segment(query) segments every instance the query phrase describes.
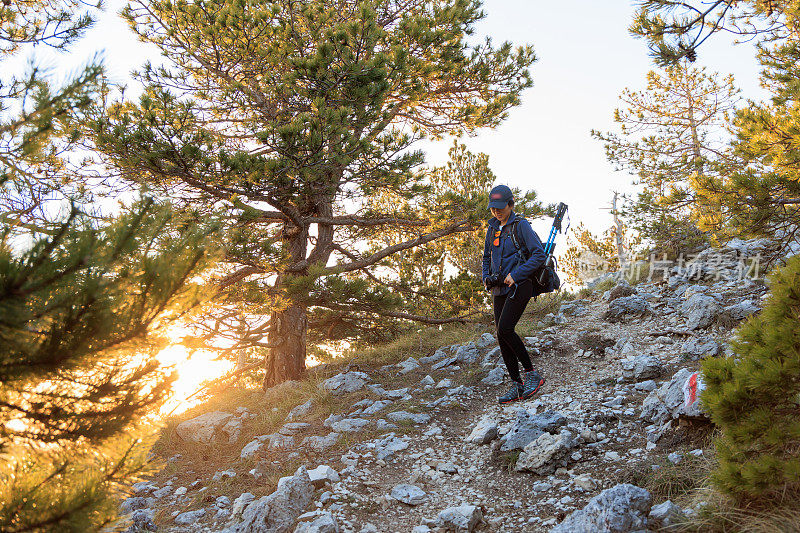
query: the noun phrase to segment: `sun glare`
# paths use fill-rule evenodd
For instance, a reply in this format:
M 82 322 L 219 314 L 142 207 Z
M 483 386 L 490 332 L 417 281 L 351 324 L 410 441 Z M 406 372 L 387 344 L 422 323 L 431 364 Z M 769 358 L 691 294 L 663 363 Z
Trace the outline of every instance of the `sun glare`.
M 162 415 L 182 413 L 199 402 L 200 395 L 189 398 L 204 383 L 222 376 L 233 369 L 233 363 L 228 361 L 215 360 L 215 353 L 207 350 L 196 350 L 192 352 L 180 344 L 175 344 L 164 349 L 156 356 L 165 368 L 174 368 L 178 374 L 177 380 L 173 383 L 171 396 L 162 407 L 160 411 Z

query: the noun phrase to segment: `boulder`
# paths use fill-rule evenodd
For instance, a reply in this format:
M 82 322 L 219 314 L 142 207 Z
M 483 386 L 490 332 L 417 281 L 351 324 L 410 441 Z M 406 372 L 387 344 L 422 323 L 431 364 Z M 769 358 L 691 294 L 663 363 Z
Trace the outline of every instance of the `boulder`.
M 377 459 L 384 460 L 389 458 L 397 452 L 401 451 L 409 447 L 408 441 L 402 438 L 397 437 L 392 433 L 381 439 L 377 440 L 374 444 Z
M 301 466 L 293 476 L 281 479 L 275 492 L 250 503 L 243 512 L 242 521 L 231 528 L 231 533 L 282 533 L 288 531 L 295 521 L 305 510 L 311 504 L 314 488 L 306 469 Z
M 411 506 L 415 506 L 424 503 L 427 499 L 426 493 L 420 488 L 414 485 L 403 483 L 405 484 L 399 484 L 392 488 L 390 495 L 394 499 Z
M 550 530 L 550 533 L 625 533 L 647 529 L 647 516 L 651 508 L 651 495 L 647 490 L 630 484 L 619 484 L 611 488 L 605 490 L 591 499 L 583 509 L 573 512 L 559 524 Z
M 158 531 L 158 526 L 154 523 L 153 519 L 155 512 L 153 509 L 139 509 L 134 511 L 130 516 L 132 523 L 130 527 L 125 533 L 139 533 L 143 531 Z
M 444 510 L 439 513 L 436 520 L 436 526 L 444 528 L 459 531 L 463 531 L 472 532 L 483 519 L 483 513 L 481 507 L 473 505 L 463 505 L 456 507 L 451 507 Z
M 433 355 L 420 358 L 419 361 L 422 364 L 430 364 L 435 363 L 447 357 L 447 353 L 441 349 L 437 349 Z
M 234 518 L 238 517 L 247 506 L 251 502 L 255 499 L 255 495 L 248 492 L 243 493 L 234 500 L 232 510 L 231 517 Z
M 233 414 L 220 411 L 213 411 L 180 423 L 177 425 L 175 430 L 178 436 L 183 440 L 206 444 L 210 444 L 216 442 L 227 442 L 231 436 L 223 432 L 223 428 L 234 416 Z
M 577 445 L 568 432 L 564 432 L 557 435 L 552 435 L 548 433 L 543 433 L 534 441 L 525 446 L 518 458 L 515 467 L 515 471 L 530 471 L 540 475 L 547 475 L 553 473 L 558 467 L 567 466 L 572 449 Z
M 321 389 L 330 391 L 333 395 L 338 395 L 357 391 L 362 389 L 369 380 L 369 376 L 363 372 L 352 371 L 338 374 L 324 381 L 320 385 Z

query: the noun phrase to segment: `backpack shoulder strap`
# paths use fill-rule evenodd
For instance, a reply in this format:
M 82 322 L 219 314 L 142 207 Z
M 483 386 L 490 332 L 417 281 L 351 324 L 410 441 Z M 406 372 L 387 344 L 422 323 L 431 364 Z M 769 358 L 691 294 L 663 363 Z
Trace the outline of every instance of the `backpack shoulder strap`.
M 527 249 L 523 246 L 520 245 L 520 241 L 518 233 L 518 223 L 523 217 L 518 216 L 512 223 L 510 230 L 510 234 L 513 243 L 515 247 L 518 251 L 521 250 L 527 255 Z

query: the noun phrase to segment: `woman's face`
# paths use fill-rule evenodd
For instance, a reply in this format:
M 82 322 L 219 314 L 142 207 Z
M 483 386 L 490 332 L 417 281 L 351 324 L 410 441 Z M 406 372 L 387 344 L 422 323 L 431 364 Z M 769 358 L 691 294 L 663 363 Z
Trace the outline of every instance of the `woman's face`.
M 496 218 L 502 223 L 506 221 L 511 214 L 512 208 L 510 205 L 506 205 L 503 209 L 494 208 L 490 208 L 492 215 Z

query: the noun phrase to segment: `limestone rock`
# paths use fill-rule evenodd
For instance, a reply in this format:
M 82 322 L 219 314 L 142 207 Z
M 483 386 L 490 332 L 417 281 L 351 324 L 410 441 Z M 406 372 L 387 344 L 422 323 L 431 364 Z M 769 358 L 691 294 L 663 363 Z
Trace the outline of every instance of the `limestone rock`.
M 493 386 L 501 385 L 505 374 L 505 370 L 501 367 L 497 367 L 488 372 L 487 376 L 482 379 L 482 383 Z
M 536 439 L 545 432 L 554 432 L 566 424 L 566 418 L 559 413 L 550 411 L 538 415 L 522 409 L 517 412 L 517 417 L 514 423 L 507 433 L 501 439 L 501 451 L 510 451 L 523 448 L 528 444 Z
M 660 504 L 653 506 L 650 511 L 648 518 L 648 525 L 651 527 L 655 527 L 666 528 L 679 522 L 685 518 L 685 514 L 681 508 L 674 504 L 669 500 L 668 500 Z
M 482 334 L 480 338 L 475 342 L 476 347 L 480 349 L 485 349 L 492 345 L 497 344 L 497 339 L 492 334 L 487 332 Z
M 228 421 L 232 419 L 234 415 L 230 413 L 219 411 L 213 411 L 183 422 L 177 425 L 176 432 L 180 438 L 184 440 L 207 444 L 214 442 L 226 442 L 229 438 L 228 434 L 223 433 L 223 428 Z
M 308 474 L 311 481 L 315 488 L 320 488 L 327 483 L 332 484 L 340 481 L 340 477 L 337 471 L 326 465 L 321 465 L 316 468 L 308 471 Z
M 312 406 L 312 401 L 310 398 L 308 401 L 293 408 L 288 414 L 286 418 L 289 421 L 291 421 L 304 416 L 311 410 Z
M 683 389 L 692 372 L 685 368 L 680 370 L 667 382 L 652 392 L 643 400 L 641 418 L 649 421 L 654 424 L 661 425 L 670 420 L 677 419 L 680 415 L 699 416 L 705 416 L 697 408 L 691 413 L 687 412 L 684 405 L 685 400 Z
M 605 490 L 591 499 L 583 509 L 574 512 L 558 525 L 551 529 L 550 533 L 626 533 L 647 528 L 647 515 L 650 511 L 651 505 L 651 495 L 647 490 L 628 484 L 619 484 L 611 488 Z
M 293 533 L 339 533 L 340 529 L 338 523 L 333 515 L 329 512 L 317 511 L 319 512 L 307 513 L 308 517 L 303 520 L 304 515 L 298 516 L 299 523 Z
M 476 345 L 473 341 L 465 344 L 458 347 L 455 353 L 455 357 L 457 362 L 465 364 L 473 364 L 478 360 L 479 356 L 478 350 Z
M 254 501 L 247 506 L 243 513 L 242 521 L 231 529 L 233 533 L 282 533 L 289 530 L 296 520 L 311 503 L 314 489 L 306 468 L 301 466 L 294 475 L 279 481 L 276 491 L 269 495 Z
M 681 349 L 681 354 L 693 360 L 716 356 L 720 350 L 720 346 L 713 338 L 703 337 L 691 337 L 685 341 Z
M 407 421 L 416 424 L 423 424 L 429 422 L 431 417 L 429 415 L 422 413 L 412 413 L 405 411 L 396 411 L 387 414 L 386 418 L 394 422 L 403 422 Z
M 486 416 L 480 420 L 466 439 L 469 442 L 477 444 L 487 444 L 497 437 L 498 431 L 497 421 L 490 417 Z
M 335 432 L 333 432 L 325 436 L 313 436 L 305 437 L 302 442 L 302 445 L 314 451 L 320 452 L 330 447 L 335 445 L 338 441 L 340 434 Z
M 471 532 L 483 519 L 483 513 L 481 507 L 473 505 L 460 505 L 462 506 L 448 508 L 440 512 L 436 520 L 436 525 L 443 528 L 454 529 L 457 531 L 464 531 Z
M 623 380 L 629 382 L 636 382 L 659 377 L 663 371 L 664 367 L 660 360 L 656 357 L 651 355 L 643 355 L 631 359 L 627 359 L 622 362 L 622 372 Z
M 369 376 L 363 372 L 352 371 L 338 374 L 324 381 L 320 384 L 320 388 L 330 391 L 333 395 L 338 395 L 357 391 L 362 389 L 369 380 Z
M 411 372 L 419 368 L 420 368 L 420 364 L 414 357 L 410 357 L 397 365 L 400 369 L 400 374 L 406 374 Z
M 341 432 L 345 433 L 350 432 L 357 432 L 362 430 L 365 426 L 369 424 L 369 420 L 358 418 L 346 418 L 332 424 L 332 429 L 337 432 Z
M 183 525 L 188 525 L 193 524 L 202 517 L 206 514 L 206 510 L 203 508 L 197 510 L 181 513 L 176 516 L 174 520 L 176 524 Z
M 686 325 L 687 329 L 691 330 L 704 328 L 710 325 L 716 318 L 720 311 L 720 307 L 715 298 L 711 296 L 700 293 L 694 293 L 681 304 L 679 308 L 679 312 L 686 320 Z
M 427 499 L 426 493 L 420 488 L 414 485 L 403 483 L 405 484 L 400 484 L 393 487 L 390 494 L 392 498 L 408 505 L 415 506 L 425 502 Z
M 620 297 L 610 302 L 609 307 L 603 316 L 604 319 L 612 321 L 618 320 L 627 315 L 640 315 L 652 313 L 652 309 L 647 300 L 641 296 L 636 294 L 628 296 Z
M 516 471 L 530 471 L 540 475 L 546 475 L 552 473 L 558 468 L 568 464 L 570 453 L 576 444 L 568 432 L 554 435 L 545 432 L 534 441 L 525 446 L 518 458 L 515 467 Z

